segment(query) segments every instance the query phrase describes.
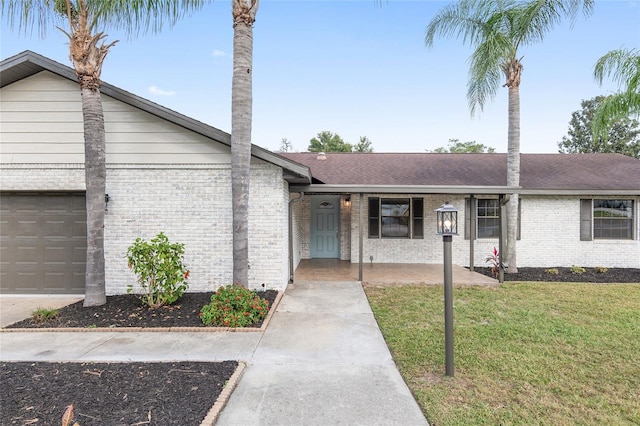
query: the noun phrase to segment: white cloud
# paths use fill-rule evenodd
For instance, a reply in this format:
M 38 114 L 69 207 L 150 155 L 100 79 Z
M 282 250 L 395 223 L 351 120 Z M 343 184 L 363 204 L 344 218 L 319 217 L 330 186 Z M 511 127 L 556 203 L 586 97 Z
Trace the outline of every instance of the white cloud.
M 215 58 L 222 57 L 226 56 L 226 53 L 224 51 L 215 49 L 212 52 L 212 56 Z
M 148 88 L 149 92 L 155 95 L 164 96 L 172 96 L 176 94 L 176 92 L 174 91 L 169 91 L 163 90 L 154 85 L 153 85 Z

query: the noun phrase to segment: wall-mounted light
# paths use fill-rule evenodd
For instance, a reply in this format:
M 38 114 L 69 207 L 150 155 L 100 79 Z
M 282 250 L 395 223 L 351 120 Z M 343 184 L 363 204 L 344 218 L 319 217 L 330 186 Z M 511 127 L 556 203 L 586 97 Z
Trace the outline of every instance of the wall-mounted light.
M 105 200 L 105 211 L 108 211 L 108 204 L 110 200 L 110 198 L 109 194 L 105 194 L 104 198 Z
M 350 196 L 347 196 L 346 198 L 345 196 L 344 203 L 346 207 L 350 207 L 351 203 L 351 201 Z

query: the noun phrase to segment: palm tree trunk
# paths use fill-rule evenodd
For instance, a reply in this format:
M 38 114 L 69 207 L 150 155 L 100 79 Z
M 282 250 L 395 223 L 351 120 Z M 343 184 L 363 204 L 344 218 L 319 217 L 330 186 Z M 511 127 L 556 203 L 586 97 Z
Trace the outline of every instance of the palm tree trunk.
M 508 100 L 508 144 L 507 167 L 507 186 L 519 186 L 520 172 L 520 107 L 519 84 L 519 77 L 518 84 L 509 85 Z M 507 204 L 507 244 L 506 263 L 508 264 L 507 273 L 517 273 L 516 251 L 518 220 L 518 193 L 511 195 L 509 202 Z
M 106 303 L 105 284 L 104 229 L 106 169 L 104 115 L 102 107 L 100 90 L 88 88 L 81 88 L 82 107 L 84 124 L 85 156 L 86 203 L 87 219 L 87 239 L 85 297 L 84 302 L 85 307 L 102 305 Z
M 233 246 L 233 283 L 248 287 L 249 283 L 248 274 L 249 265 L 248 248 L 248 217 L 250 178 L 252 111 L 252 74 L 253 22 L 255 13 L 246 7 L 246 1 L 233 0 L 234 34 L 232 92 L 231 168 L 232 178 Z

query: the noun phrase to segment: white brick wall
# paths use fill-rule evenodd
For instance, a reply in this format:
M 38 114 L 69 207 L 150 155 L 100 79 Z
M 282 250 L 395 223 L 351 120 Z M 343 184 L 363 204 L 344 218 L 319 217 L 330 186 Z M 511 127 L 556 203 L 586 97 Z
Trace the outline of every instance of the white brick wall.
M 420 197 L 424 199 L 424 239 L 368 238 L 368 196 L 374 197 L 389 198 L 389 194 L 371 194 L 364 197 L 364 213 L 363 224 L 364 228 L 363 249 L 363 262 L 368 263 L 373 255 L 373 263 L 441 263 L 443 254 L 442 249 L 442 237 L 435 234 L 435 214 L 434 210 L 438 208 L 446 201 L 458 208 L 459 228 L 460 236 L 454 236 L 452 248 L 453 262 L 459 264 L 468 264 L 468 245 L 464 245 L 463 230 L 460 225 L 464 223 L 464 199 L 445 195 L 435 195 L 403 194 L 402 197 Z M 359 256 L 358 229 L 359 197 L 352 197 L 351 233 L 353 240 L 351 247 L 351 262 L 358 262 Z
M 20 190 L 29 191 L 85 191 L 85 173 L 83 164 L 2 164 L 0 167 L 0 190 L 7 191 L 16 191 Z
M 107 264 L 108 294 L 122 293 L 136 278 L 127 268 L 125 254 L 128 246 L 138 237 L 149 239 L 162 230 L 172 241 L 185 243 L 185 261 L 190 269 L 189 291 L 207 291 L 232 283 L 232 237 L 231 179 L 230 166 L 198 168 L 156 168 L 152 166 L 141 168 L 117 168 L 108 170 L 107 189 L 111 199 L 105 221 L 106 232 L 105 253 Z M 288 196 L 280 167 L 265 165 L 252 165 L 250 192 L 249 235 L 249 287 L 254 288 L 284 288 L 288 282 L 287 253 L 287 202 Z

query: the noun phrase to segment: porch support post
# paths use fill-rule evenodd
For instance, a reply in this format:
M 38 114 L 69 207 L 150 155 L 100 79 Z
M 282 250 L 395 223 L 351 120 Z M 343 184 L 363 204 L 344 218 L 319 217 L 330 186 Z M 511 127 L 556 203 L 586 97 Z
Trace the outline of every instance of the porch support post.
M 498 249 L 499 253 L 499 282 L 501 285 L 504 281 L 504 268 L 503 259 L 506 258 L 504 251 L 506 245 L 505 236 L 505 232 L 507 228 L 507 224 L 506 205 L 508 203 L 510 196 L 501 194 L 499 197 L 499 245 Z
M 359 222 L 358 226 L 359 232 L 359 272 L 358 279 L 361 283 L 363 280 L 363 222 L 364 206 L 363 208 L 364 202 L 364 194 L 360 192 L 359 197 Z
M 292 204 L 297 201 L 300 201 L 304 195 L 304 192 L 300 192 L 296 198 L 291 198 L 289 202 L 288 227 L 288 240 L 289 262 L 289 283 L 294 283 L 294 268 L 293 237 L 293 217 Z
M 469 252 L 470 259 L 469 262 L 469 270 L 474 272 L 474 244 L 476 236 L 476 214 L 477 216 L 476 200 L 474 194 L 471 194 L 469 201 L 469 212 L 470 216 L 469 221 L 470 226 L 469 235 L 469 245 L 470 243 Z

